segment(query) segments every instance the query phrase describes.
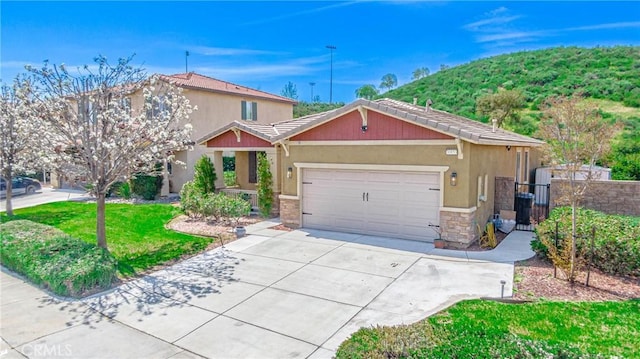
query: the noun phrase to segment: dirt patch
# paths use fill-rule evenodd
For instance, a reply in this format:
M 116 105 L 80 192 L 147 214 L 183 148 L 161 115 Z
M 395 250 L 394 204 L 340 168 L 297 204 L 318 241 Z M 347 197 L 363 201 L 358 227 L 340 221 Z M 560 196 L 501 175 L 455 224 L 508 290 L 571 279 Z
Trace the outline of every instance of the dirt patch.
M 460 249 L 460 250 L 469 251 L 486 251 L 491 250 L 494 248 L 485 247 L 481 247 L 479 241 L 480 240 L 477 240 L 474 242 L 468 247 L 464 249 Z M 495 233 L 497 244 L 496 246 L 500 244 L 504 238 L 506 238 L 508 234 L 498 231 L 495 232 Z
M 268 228 L 270 229 L 284 231 L 288 232 L 293 231 L 293 229 L 281 224 L 277 224 L 279 225 L 276 225 Z
M 549 300 L 582 301 L 626 300 L 640 297 L 640 278 L 627 276 L 620 277 L 605 274 L 595 269 L 590 270 L 589 287 L 586 286 L 586 271 L 581 272 L 576 283 L 572 285 L 565 280 L 561 271 L 557 270 L 557 278 L 554 278 L 554 268 L 551 263 L 538 257 L 516 263 L 514 282 L 514 299 L 536 299 L 543 298 Z

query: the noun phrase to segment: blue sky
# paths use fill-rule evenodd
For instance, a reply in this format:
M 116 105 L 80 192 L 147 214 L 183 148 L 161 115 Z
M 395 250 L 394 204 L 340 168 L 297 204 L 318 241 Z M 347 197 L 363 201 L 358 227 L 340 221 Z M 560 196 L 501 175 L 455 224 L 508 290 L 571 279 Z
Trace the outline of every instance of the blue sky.
M 171 74 L 185 72 L 185 50 L 189 51 L 189 69 L 209 76 L 279 94 L 286 83 L 291 80 L 297 87 L 299 99 L 308 101 L 311 97 L 311 82 L 316 82 L 312 92 L 323 101 L 329 101 L 330 53 L 326 45 L 336 46 L 333 56 L 333 100 L 347 102 L 355 99 L 354 90 L 364 84 L 379 85 L 381 77 L 389 72 L 395 74 L 400 85 L 411 81 L 411 74 L 417 67 L 428 67 L 433 74 L 442 64 L 453 66 L 491 55 L 556 46 L 587 46 L 640 45 L 640 2 L 551 2 L 373 1 L 327 2 L 306 1 L 302 2 L 219 2 L 215 1 L 193 2 L 14 2 L 0 1 L 1 30 L 0 77 L 5 83 L 24 70 L 24 64 L 40 65 L 46 58 L 52 63 L 76 67 L 91 63 L 95 55 L 102 54 L 113 60 L 135 54 L 134 62 L 153 73 Z

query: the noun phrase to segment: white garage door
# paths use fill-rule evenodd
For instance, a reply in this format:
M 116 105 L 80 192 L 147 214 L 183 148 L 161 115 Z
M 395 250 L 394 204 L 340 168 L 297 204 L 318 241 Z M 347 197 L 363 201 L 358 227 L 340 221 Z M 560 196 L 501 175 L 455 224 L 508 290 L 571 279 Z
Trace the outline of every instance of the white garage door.
M 439 225 L 440 174 L 431 172 L 403 172 L 309 169 L 304 169 L 302 187 L 302 217 L 304 227 L 418 240 L 431 240 L 436 237 L 435 232 L 429 228 L 429 224 Z

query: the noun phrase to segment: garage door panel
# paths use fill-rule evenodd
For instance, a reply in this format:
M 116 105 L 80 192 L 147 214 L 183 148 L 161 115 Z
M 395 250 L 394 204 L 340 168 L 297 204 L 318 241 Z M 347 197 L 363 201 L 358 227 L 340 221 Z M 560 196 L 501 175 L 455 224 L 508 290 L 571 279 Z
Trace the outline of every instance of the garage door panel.
M 440 175 L 436 173 L 330 170 L 308 169 L 303 171 L 303 190 L 302 201 L 303 213 L 311 213 L 303 216 L 303 226 L 307 227 L 409 239 L 428 240 L 435 238 L 435 233 L 428 228 L 429 223 L 438 224 L 440 195 L 439 188 Z

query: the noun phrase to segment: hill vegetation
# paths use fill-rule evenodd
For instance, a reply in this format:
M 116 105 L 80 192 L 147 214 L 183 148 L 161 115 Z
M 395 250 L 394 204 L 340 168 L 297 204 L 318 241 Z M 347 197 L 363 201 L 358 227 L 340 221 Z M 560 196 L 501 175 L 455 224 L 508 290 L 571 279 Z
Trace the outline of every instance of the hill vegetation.
M 293 118 L 297 118 L 313 114 L 327 111 L 335 109 L 344 106 L 345 104 L 341 102 L 335 103 L 313 102 L 309 102 L 301 101 L 294 106 L 293 111 Z
M 519 121 L 508 123 L 506 128 L 522 134 L 535 136 L 540 116 L 540 108 L 547 97 L 562 95 L 567 96 L 580 95 L 597 104 L 606 120 L 616 119 L 623 122 L 625 130 L 615 141 L 612 153 L 602 164 L 612 168 L 612 176 L 616 179 L 631 179 L 640 180 L 640 47 L 617 46 L 589 48 L 564 47 L 514 53 L 477 60 L 470 63 L 442 70 L 384 93 L 379 97 L 387 97 L 411 103 L 415 96 L 421 106 L 430 98 L 435 108 L 484 122 L 488 122 L 488 116 L 478 114 L 476 102 L 479 97 L 491 93 L 495 93 L 500 89 L 521 91 L 525 102 L 525 108 L 519 111 Z

